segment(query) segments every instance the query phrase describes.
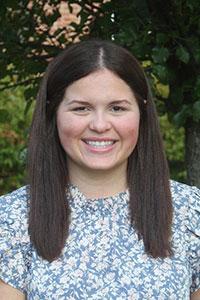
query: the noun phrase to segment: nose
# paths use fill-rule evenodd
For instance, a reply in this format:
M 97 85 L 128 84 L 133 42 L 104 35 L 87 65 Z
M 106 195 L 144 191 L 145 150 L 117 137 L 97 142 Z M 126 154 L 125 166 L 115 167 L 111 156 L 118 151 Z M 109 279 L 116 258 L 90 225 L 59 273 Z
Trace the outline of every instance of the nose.
M 108 116 L 106 116 L 105 112 L 100 112 L 102 113 L 97 113 L 93 115 L 90 121 L 90 126 L 89 124 L 90 129 L 99 133 L 104 132 L 110 129 L 111 128 L 111 124 L 109 120 L 108 121 Z

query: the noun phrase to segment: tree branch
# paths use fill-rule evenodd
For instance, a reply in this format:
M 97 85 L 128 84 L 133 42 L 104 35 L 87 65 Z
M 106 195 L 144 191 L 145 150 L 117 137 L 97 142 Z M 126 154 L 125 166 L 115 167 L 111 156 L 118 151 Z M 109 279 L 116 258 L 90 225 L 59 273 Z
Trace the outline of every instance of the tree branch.
M 10 88 L 13 88 L 21 85 L 28 84 L 33 83 L 31 82 L 37 81 L 37 80 L 42 78 L 42 75 L 39 76 L 34 78 L 31 78 L 20 82 L 18 82 L 14 84 L 10 84 L 4 85 L 1 89 L 0 87 L 0 92 Z

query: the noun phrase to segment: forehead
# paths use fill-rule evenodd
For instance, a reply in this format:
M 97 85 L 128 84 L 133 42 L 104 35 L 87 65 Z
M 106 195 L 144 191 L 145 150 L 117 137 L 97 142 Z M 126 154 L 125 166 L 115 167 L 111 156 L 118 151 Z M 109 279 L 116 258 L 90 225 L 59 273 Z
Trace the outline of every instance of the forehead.
M 118 76 L 109 70 L 105 69 L 101 69 L 92 73 L 72 83 L 66 90 L 64 99 L 70 98 L 74 96 L 94 98 L 99 97 L 103 98 L 110 97 L 122 97 L 126 96 L 126 97 L 130 98 L 134 97 L 133 91 L 131 89 L 128 84 L 124 81 Z

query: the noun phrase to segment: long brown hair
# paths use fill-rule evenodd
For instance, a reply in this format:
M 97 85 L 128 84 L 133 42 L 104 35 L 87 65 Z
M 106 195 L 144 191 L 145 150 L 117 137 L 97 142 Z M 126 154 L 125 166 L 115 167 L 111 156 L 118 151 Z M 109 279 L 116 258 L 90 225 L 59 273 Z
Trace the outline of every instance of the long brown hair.
M 156 112 L 146 77 L 140 65 L 133 55 L 125 49 L 109 41 L 89 40 L 73 44 L 68 47 L 49 64 L 43 79 L 38 95 L 30 135 L 28 157 L 28 167 L 30 186 L 30 206 L 29 229 L 31 240 L 40 256 L 49 261 L 56 259 L 61 253 L 67 238 L 70 219 L 70 210 L 66 196 L 66 187 L 69 182 L 66 159 L 66 155 L 60 143 L 56 125 L 56 111 L 63 98 L 66 88 L 75 81 L 101 68 L 107 68 L 117 75 L 129 85 L 136 97 L 140 111 L 140 125 L 138 142 L 135 149 L 128 159 L 127 180 L 130 193 L 130 214 L 132 226 L 137 230 L 139 238 L 143 239 L 146 253 L 154 257 L 166 257 L 172 253 L 170 242 L 172 215 L 172 207 L 169 183 L 169 174 L 158 124 Z

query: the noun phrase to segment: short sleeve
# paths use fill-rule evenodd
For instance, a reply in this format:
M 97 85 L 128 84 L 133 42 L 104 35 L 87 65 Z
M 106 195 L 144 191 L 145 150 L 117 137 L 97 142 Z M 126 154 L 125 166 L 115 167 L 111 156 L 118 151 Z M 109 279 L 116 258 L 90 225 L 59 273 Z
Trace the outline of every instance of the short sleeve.
M 16 288 L 25 293 L 28 267 L 28 262 L 27 257 L 29 245 L 27 230 L 27 208 L 25 204 L 25 200 L 26 196 L 21 188 L 20 190 L 14 192 L 5 196 L 0 197 L 0 279 L 6 283 Z
M 188 214 L 187 227 L 189 235 L 189 259 L 191 270 L 192 276 L 191 293 L 196 291 L 196 290 L 200 289 L 200 190 L 195 187 L 191 187 L 192 190 L 190 194 L 189 201 L 189 207 Z

